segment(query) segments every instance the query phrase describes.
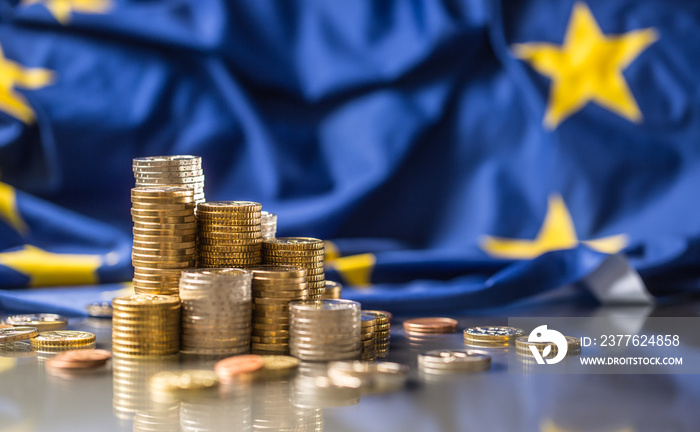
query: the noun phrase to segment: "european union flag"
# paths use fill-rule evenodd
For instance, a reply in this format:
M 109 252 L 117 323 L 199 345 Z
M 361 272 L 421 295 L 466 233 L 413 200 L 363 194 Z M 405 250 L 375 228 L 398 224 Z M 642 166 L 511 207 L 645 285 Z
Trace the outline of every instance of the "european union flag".
M 345 296 L 398 313 L 495 307 L 559 292 L 557 287 L 587 285 L 600 300 L 642 302 L 697 291 L 700 281 L 700 94 L 697 83 L 700 70 L 700 5 L 694 1 L 606 0 L 544 2 L 519 0 L 330 1 L 118 0 L 26 0 L 0 4 L 0 288 L 0 308 L 81 313 L 85 303 L 117 290 L 132 277 L 129 190 L 133 185 L 131 158 L 150 155 L 191 154 L 202 156 L 208 200 L 256 200 L 279 217 L 278 235 L 327 238 L 327 275 L 346 284 Z M 10 288 L 91 285 L 48 293 Z

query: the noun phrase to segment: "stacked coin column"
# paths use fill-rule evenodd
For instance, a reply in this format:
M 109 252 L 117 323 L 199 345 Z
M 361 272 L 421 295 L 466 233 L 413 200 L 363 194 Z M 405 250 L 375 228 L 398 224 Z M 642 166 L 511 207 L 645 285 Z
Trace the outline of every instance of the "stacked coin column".
M 115 298 L 112 303 L 113 308 L 112 331 L 112 350 L 115 356 L 135 357 L 142 356 L 165 356 L 179 353 L 180 342 L 180 298 L 173 296 L 161 296 L 137 294 L 135 295 Z
M 137 158 L 133 159 L 132 166 L 137 187 L 162 187 L 166 186 L 185 187 L 192 189 L 193 193 L 193 198 L 195 202 L 204 202 L 205 198 L 204 191 L 204 176 L 201 163 L 201 157 L 186 155 L 180 155 L 176 156 L 160 156 Z
M 308 286 L 306 279 L 306 270 L 300 267 L 286 266 L 263 265 L 249 268 L 253 271 L 252 291 L 253 295 L 252 350 L 258 354 L 289 354 L 289 301 L 304 300 L 309 298 Z
M 320 300 L 324 297 L 325 289 L 324 256 L 324 242 L 320 239 L 300 237 L 286 237 L 282 238 L 266 239 L 263 242 L 263 262 L 267 264 L 300 266 L 306 269 L 310 298 L 316 300 Z
M 273 238 L 276 236 L 277 226 L 277 215 L 266 211 L 262 211 L 261 216 L 262 238 L 267 239 Z
M 261 225 L 261 204 L 247 201 L 221 201 L 219 202 L 206 202 L 198 204 L 197 209 L 198 235 L 198 258 L 199 266 L 207 268 L 220 267 L 242 267 L 255 265 L 261 263 L 261 244 L 262 240 Z
M 362 312 L 361 319 L 361 334 L 362 350 L 361 359 L 367 361 L 376 360 L 375 343 L 375 333 L 377 320 L 375 315 Z
M 340 299 L 342 292 L 342 284 L 334 281 L 326 280 L 325 283 L 325 289 L 323 299 Z
M 361 318 L 360 303 L 348 300 L 324 300 L 320 301 L 298 301 L 289 303 L 290 313 L 290 354 L 302 360 L 315 361 L 327 361 L 353 359 L 359 359 L 361 352 Z
M 134 267 L 133 285 L 135 293 L 162 295 L 178 295 L 179 278 L 181 270 L 195 265 L 196 254 L 195 243 L 196 233 L 195 208 L 192 189 L 180 187 L 144 188 L 138 187 L 131 190 L 133 229 L 133 238 L 132 263 Z
M 373 315 L 376 319 L 374 336 L 375 344 L 375 353 L 378 358 L 386 358 L 388 355 L 390 344 L 390 326 L 391 316 L 388 312 L 380 311 L 369 311 L 363 311 L 363 313 Z
M 248 270 L 229 268 L 214 268 L 210 269 L 192 269 L 183 271 L 180 282 L 180 297 L 182 301 L 182 353 L 198 355 L 235 355 L 247 353 L 250 348 L 252 298 L 251 293 L 252 272 Z

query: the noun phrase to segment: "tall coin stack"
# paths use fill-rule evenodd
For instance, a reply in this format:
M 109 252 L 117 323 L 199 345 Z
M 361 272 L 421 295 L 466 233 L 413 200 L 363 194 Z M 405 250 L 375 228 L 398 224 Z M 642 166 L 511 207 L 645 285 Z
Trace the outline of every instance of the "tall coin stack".
M 252 349 L 254 353 L 265 354 L 287 354 L 289 350 L 289 301 L 308 299 L 308 285 L 306 281 L 306 270 L 300 267 L 288 266 L 263 265 L 249 268 L 253 273 L 252 289 L 253 299 Z
M 270 239 L 276 237 L 277 225 L 277 215 L 266 211 L 261 211 L 261 217 L 262 239 Z
M 186 155 L 180 155 L 176 156 L 159 156 L 138 158 L 134 158 L 132 165 L 137 187 L 162 187 L 166 186 L 187 187 L 193 190 L 193 199 L 197 203 L 205 201 L 204 188 L 204 176 L 201 163 L 201 157 Z
M 353 359 L 358 359 L 361 354 L 361 312 L 359 303 L 348 300 L 324 300 L 320 301 L 297 301 L 289 303 L 290 319 L 290 354 L 302 360 L 315 361 L 327 361 Z
M 324 295 L 323 299 L 340 299 L 342 292 L 342 285 L 339 283 L 334 281 L 326 280 L 325 283 L 325 288 Z
M 382 311 L 374 311 L 369 310 L 362 313 L 374 315 L 376 319 L 376 324 L 374 336 L 375 342 L 375 353 L 378 358 L 385 358 L 388 354 L 390 343 L 390 325 L 391 316 L 388 312 Z
M 310 298 L 314 300 L 321 300 L 325 292 L 324 253 L 324 242 L 320 239 L 301 237 L 284 237 L 280 238 L 266 239 L 263 242 L 263 262 L 266 264 L 287 265 L 300 266 L 306 269 Z
M 178 295 L 180 270 L 195 266 L 196 252 L 195 246 L 196 224 L 194 212 L 193 190 L 183 187 L 138 187 L 131 190 L 133 229 L 133 239 L 132 262 L 134 269 L 133 285 L 135 293 L 161 295 Z
M 200 267 L 241 267 L 255 265 L 261 263 L 261 244 L 262 240 L 261 225 L 261 204 L 247 201 L 220 201 L 199 203 L 197 207 L 198 241 L 198 257 Z
M 362 312 L 361 317 L 361 337 L 362 347 L 361 360 L 371 361 L 376 359 L 375 346 L 375 334 L 377 319 L 375 315 Z
M 162 296 L 137 294 L 135 295 L 115 298 L 112 302 L 113 309 L 112 332 L 112 350 L 114 355 L 128 357 L 137 356 L 165 356 L 179 353 L 180 337 L 180 298 L 173 296 Z
M 197 355 L 234 355 L 247 353 L 250 348 L 252 298 L 251 293 L 252 272 L 244 269 L 226 268 L 213 268 L 209 269 L 191 269 L 183 271 L 180 281 L 180 296 L 182 303 L 182 333 L 181 350 L 185 353 Z

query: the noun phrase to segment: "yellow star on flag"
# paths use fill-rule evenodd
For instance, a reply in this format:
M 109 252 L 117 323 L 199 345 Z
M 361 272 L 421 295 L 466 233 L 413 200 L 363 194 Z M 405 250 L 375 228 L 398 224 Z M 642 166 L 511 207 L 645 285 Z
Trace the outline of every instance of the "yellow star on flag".
M 28 124 L 33 122 L 35 118 L 35 114 L 24 97 L 21 93 L 16 92 L 15 87 L 27 89 L 36 89 L 49 85 L 53 80 L 53 72 L 42 68 L 35 68 L 27 69 L 12 61 L 6 59 L 0 45 L 0 110 Z
M 572 218 L 561 196 L 555 194 L 549 198 L 547 212 L 543 223 L 534 240 L 510 239 L 486 236 L 481 244 L 482 249 L 490 255 L 495 257 L 509 259 L 533 259 L 547 252 L 558 250 L 572 249 L 582 243 L 593 249 L 603 253 L 614 254 L 619 252 L 627 246 L 629 240 L 625 234 L 621 234 L 592 240 L 580 241 L 577 236 Z
M 113 7 L 112 0 L 23 0 L 22 5 L 28 6 L 34 4 L 43 4 L 60 23 L 64 25 L 68 23 L 73 12 L 89 14 L 99 14 L 108 12 Z
M 74 285 L 83 284 L 93 284 L 98 283 L 97 269 L 102 265 L 103 260 L 101 255 L 52 253 L 30 245 L 26 245 L 21 249 L 14 251 L 0 253 L 0 264 L 10 268 L 29 277 L 29 285 L 33 287 L 42 286 Z
M 14 188 L 4 183 L 0 182 L 0 218 L 10 225 L 20 234 L 24 234 L 29 230 L 26 224 L 18 210 L 16 202 L 16 192 Z
M 512 49 L 515 56 L 530 63 L 534 69 L 551 79 L 549 99 L 543 124 L 550 129 L 554 129 L 567 118 L 581 109 L 589 102 L 594 102 L 611 111 L 633 122 L 641 122 L 642 114 L 622 73 L 646 48 L 658 39 L 658 33 L 652 28 L 631 31 L 621 35 L 604 35 L 587 5 L 580 3 L 575 3 L 562 46 L 541 42 L 514 44 Z

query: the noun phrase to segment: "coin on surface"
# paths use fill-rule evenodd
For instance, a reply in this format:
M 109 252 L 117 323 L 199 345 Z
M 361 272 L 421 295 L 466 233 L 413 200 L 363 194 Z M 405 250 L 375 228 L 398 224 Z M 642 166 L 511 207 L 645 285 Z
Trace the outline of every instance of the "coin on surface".
M 86 306 L 86 311 L 90 317 L 101 318 L 111 318 L 113 314 L 113 310 L 110 302 L 94 302 Z
M 473 344 L 482 346 L 506 346 L 515 342 L 516 339 L 524 335 L 524 330 L 517 328 L 505 326 L 479 326 L 465 329 L 463 333 L 465 344 Z
M 517 354 L 526 357 L 535 357 L 530 348 L 531 346 L 535 347 L 543 358 L 552 358 L 556 356 L 558 352 L 558 349 L 556 344 L 552 342 L 532 342 L 528 340 L 529 336 L 521 336 L 516 339 L 515 345 Z M 581 340 L 578 338 L 569 336 L 565 336 L 567 344 L 567 356 L 577 355 L 581 353 Z
M 177 391 L 181 390 L 188 391 L 204 390 L 218 386 L 219 382 L 217 375 L 213 371 L 205 370 L 184 370 L 180 371 L 165 371 L 156 373 L 150 378 L 149 382 L 151 390 L 160 391 Z
M 214 370 L 217 375 L 223 382 L 232 379 L 235 375 L 250 373 L 254 372 L 262 368 L 264 364 L 263 358 L 258 355 L 249 354 L 226 358 L 216 363 Z
M 404 331 L 410 334 L 443 334 L 455 332 L 458 323 L 455 319 L 440 317 L 427 317 L 425 318 L 417 318 L 404 321 L 403 325 Z
M 29 339 L 38 335 L 38 330 L 36 327 L 24 326 L 13 326 L 9 327 L 0 329 L 0 343 L 7 343 L 19 341 Z
M 27 326 L 36 327 L 39 331 L 58 330 L 65 328 L 68 324 L 68 319 L 63 316 L 55 314 L 22 314 L 20 315 L 16 315 L 8 316 L 5 320 L 6 323 L 16 326 Z
M 99 367 L 105 364 L 111 357 L 111 352 L 104 350 L 77 350 L 73 351 L 65 351 L 58 354 L 46 362 L 47 367 L 63 369 L 86 369 Z
M 75 346 L 91 344 L 95 342 L 95 335 L 92 333 L 83 331 L 61 330 L 55 331 L 42 331 L 30 340 L 32 346 L 39 347 L 54 347 Z
M 491 368 L 491 356 L 483 352 L 471 350 L 433 350 L 418 355 L 418 365 L 421 371 L 430 374 L 438 374 L 460 372 L 476 372 L 485 370 Z

